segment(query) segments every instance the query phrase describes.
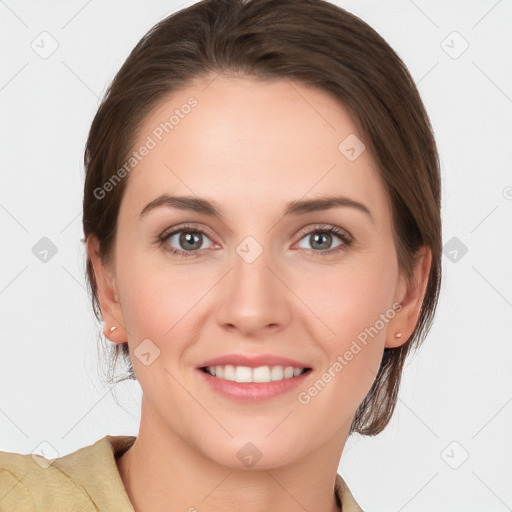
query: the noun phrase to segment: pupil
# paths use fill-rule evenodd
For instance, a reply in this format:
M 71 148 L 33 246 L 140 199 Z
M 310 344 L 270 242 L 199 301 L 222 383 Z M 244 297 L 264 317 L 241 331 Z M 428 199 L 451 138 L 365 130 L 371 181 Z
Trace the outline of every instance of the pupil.
M 200 248 L 201 245 L 199 235 L 198 233 L 186 233 L 181 236 L 181 240 L 182 246 L 187 247 L 193 249 Z M 194 243 L 198 244 L 198 240 L 199 242 L 198 247 L 194 247 Z
M 331 235 L 329 234 L 318 234 L 318 233 L 313 235 L 313 242 L 312 246 L 314 247 L 315 245 L 318 241 L 318 239 L 322 238 L 325 240 L 330 241 Z M 322 249 L 329 248 L 327 247 L 322 247 L 322 243 L 320 241 L 320 247 L 316 247 Z M 328 243 L 327 246 L 329 245 Z

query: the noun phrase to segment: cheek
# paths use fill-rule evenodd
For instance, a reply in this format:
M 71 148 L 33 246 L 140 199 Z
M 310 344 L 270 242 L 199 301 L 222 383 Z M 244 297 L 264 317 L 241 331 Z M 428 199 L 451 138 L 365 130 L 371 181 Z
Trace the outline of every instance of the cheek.
M 118 266 L 117 273 L 121 294 L 123 298 L 123 313 L 129 335 L 129 339 L 132 350 L 136 349 L 140 342 L 149 338 L 161 352 L 176 354 L 182 352 L 191 338 L 190 334 L 193 330 L 192 323 L 197 324 L 202 311 L 201 298 L 207 294 L 218 278 L 205 272 L 192 272 L 179 265 L 174 268 L 161 256 L 138 254 L 133 254 L 129 257 L 124 257 Z
M 315 314 L 307 323 L 311 339 L 315 339 L 327 356 L 323 370 L 331 373 L 321 380 L 336 382 L 331 388 L 332 394 L 330 398 L 341 406 L 348 401 L 361 401 L 369 389 L 379 369 L 387 331 L 389 323 L 396 314 L 392 307 L 398 268 L 393 263 L 393 258 L 379 257 L 360 258 L 351 265 L 316 273 L 308 279 L 309 287 L 302 286 L 298 293 Z
M 381 319 L 388 313 L 388 321 L 392 318 L 387 302 L 373 287 L 359 284 L 350 287 L 345 279 L 343 292 L 339 291 L 331 296 L 332 302 L 320 301 L 314 302 L 319 306 L 315 311 L 329 328 L 328 333 L 322 323 L 319 329 L 318 319 L 314 319 L 315 327 L 311 327 L 312 336 L 316 335 L 314 339 L 326 355 L 324 362 L 310 388 L 303 390 L 300 403 L 310 403 L 319 417 L 335 431 L 336 426 L 348 420 L 368 393 L 378 372 L 382 356 L 388 324 Z
M 397 270 L 392 261 L 387 261 L 383 258 L 371 257 L 363 258 L 358 255 L 351 261 L 338 267 L 320 268 L 315 272 L 308 275 L 308 279 L 298 276 L 295 279 L 296 286 L 294 290 L 315 315 L 310 323 L 326 333 L 325 340 L 330 351 L 343 349 L 348 342 L 372 326 L 391 308 L 394 296 Z M 378 326 L 384 335 L 385 330 L 379 321 Z

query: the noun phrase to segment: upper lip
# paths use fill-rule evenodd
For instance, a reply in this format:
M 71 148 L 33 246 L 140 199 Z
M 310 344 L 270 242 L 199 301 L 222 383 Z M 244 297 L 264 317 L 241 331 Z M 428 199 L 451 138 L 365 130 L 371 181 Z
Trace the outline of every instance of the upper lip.
M 290 358 L 269 354 L 263 354 L 256 356 L 252 356 L 240 354 L 227 354 L 210 359 L 200 364 L 198 368 L 217 366 L 233 365 L 234 366 L 242 366 L 254 368 L 262 366 L 274 366 L 278 365 L 286 367 L 290 366 L 296 368 L 311 368 L 306 364 Z

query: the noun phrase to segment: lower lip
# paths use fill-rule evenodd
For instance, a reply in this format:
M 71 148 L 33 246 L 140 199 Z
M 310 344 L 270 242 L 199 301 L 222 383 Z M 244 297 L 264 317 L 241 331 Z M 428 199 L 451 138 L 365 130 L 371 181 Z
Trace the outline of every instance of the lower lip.
M 217 392 L 231 399 L 246 401 L 256 401 L 267 400 L 290 391 L 299 386 L 311 372 L 311 370 L 294 377 L 277 381 L 261 383 L 241 383 L 227 380 L 213 376 L 208 373 L 201 370 L 197 370 L 211 387 Z

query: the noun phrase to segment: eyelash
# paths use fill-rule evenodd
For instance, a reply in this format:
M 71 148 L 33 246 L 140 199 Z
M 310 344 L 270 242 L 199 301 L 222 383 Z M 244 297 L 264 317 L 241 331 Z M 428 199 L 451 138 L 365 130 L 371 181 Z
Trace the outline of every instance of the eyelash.
M 305 249 L 319 255 L 326 256 L 343 251 L 347 250 L 354 240 L 344 231 L 334 226 L 316 226 L 312 229 L 304 229 L 299 232 L 300 240 L 306 236 L 318 233 L 328 233 L 333 234 L 340 238 L 343 243 L 335 248 L 321 251 L 312 249 Z M 166 231 L 157 238 L 161 246 L 165 246 L 164 250 L 168 251 L 174 255 L 181 257 L 199 257 L 198 250 L 192 251 L 185 251 L 173 248 L 166 244 L 167 240 L 173 235 L 183 232 L 187 232 L 197 234 L 201 234 L 211 238 L 208 233 L 201 229 L 190 225 L 181 225 L 183 226 Z

